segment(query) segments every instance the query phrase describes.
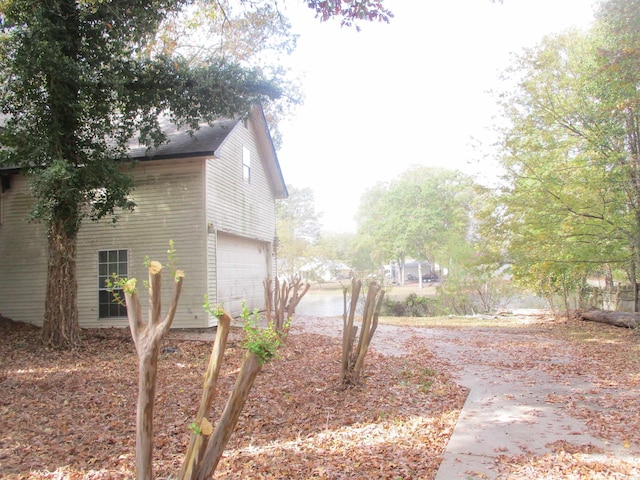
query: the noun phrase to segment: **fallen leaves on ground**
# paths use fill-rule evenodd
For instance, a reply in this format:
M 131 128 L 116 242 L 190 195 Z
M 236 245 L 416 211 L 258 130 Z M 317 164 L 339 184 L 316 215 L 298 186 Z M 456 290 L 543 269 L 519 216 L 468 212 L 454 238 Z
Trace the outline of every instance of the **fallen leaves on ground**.
M 574 444 L 564 441 L 559 441 L 546 445 L 552 452 L 544 455 L 533 455 L 529 453 L 513 456 L 501 455 L 498 460 L 498 468 L 503 475 L 499 478 L 520 479 L 542 478 L 547 479 L 619 479 L 640 478 L 639 459 L 631 454 L 631 447 L 637 450 L 640 444 L 640 334 L 635 330 L 581 321 L 575 318 L 558 320 L 539 325 L 536 334 L 541 341 L 530 340 L 509 342 L 500 346 L 505 349 L 518 349 L 520 369 L 538 369 L 556 378 L 559 383 L 569 384 L 569 378 L 582 379 L 582 388 L 572 388 L 568 393 L 548 395 L 547 402 L 560 404 L 568 416 L 579 418 L 586 423 L 589 433 L 609 444 L 621 446 L 622 450 L 629 449 L 627 456 L 623 450 L 614 457 L 591 445 Z M 561 357 L 562 361 L 549 361 L 552 348 L 556 358 Z
M 504 445 L 495 449 L 498 478 L 521 479 L 539 478 L 558 479 L 639 478 L 636 454 L 640 443 L 640 334 L 630 330 L 571 319 L 551 321 L 547 319 L 518 328 L 480 327 L 456 329 L 449 343 L 462 347 L 456 365 L 445 364 L 429 351 L 429 340 L 407 333 L 407 344 L 398 338 L 389 338 L 390 350 L 408 344 L 409 356 L 381 355 L 373 352 L 367 357 L 363 384 L 345 391 L 339 386 L 340 340 L 321 335 L 291 334 L 278 359 L 263 368 L 215 477 L 222 479 L 346 478 L 433 479 L 466 394 L 448 376 L 466 365 L 480 362 L 535 390 L 537 386 L 525 372 L 538 370 L 566 387 L 545 397 L 547 402 L 584 421 L 590 434 L 624 450 L 616 459 L 593 445 L 561 440 L 547 443 L 548 453 L 540 455 L 520 448 L 520 454 L 507 455 L 520 446 Z M 134 474 L 137 360 L 128 329 L 85 330 L 83 347 L 67 352 L 46 349 L 40 345 L 38 328 L 0 321 L 0 468 L 3 478 L 72 479 L 132 478 Z M 200 399 L 202 378 L 211 349 L 209 342 L 169 339 L 160 360 L 156 412 L 154 464 L 157 478 L 169 478 L 178 471 L 189 439 L 188 425 L 192 422 Z M 242 349 L 233 343 L 228 350 L 211 421 L 215 424 L 240 365 Z M 630 452 L 630 462 L 625 461 L 624 451 Z M 470 472 L 471 479 L 485 474 Z
M 409 356 L 395 357 L 369 352 L 362 384 L 345 390 L 339 384 L 340 340 L 318 335 L 290 335 L 277 360 L 263 367 L 214 479 L 276 478 L 433 479 L 467 393 L 444 373 L 450 369 L 421 343 L 414 345 Z M 128 329 L 84 330 L 82 346 L 69 352 L 46 349 L 39 342 L 40 329 L 0 319 L 0 433 L 0 473 L 9 479 L 104 479 L 133 477 L 135 460 L 135 418 L 137 387 L 137 359 Z M 189 440 L 188 426 L 193 420 L 200 400 L 203 376 L 212 346 L 209 342 L 167 339 L 159 363 L 155 424 L 154 468 L 157 478 L 168 478 L 177 474 Z M 211 422 L 219 416 L 240 364 L 243 351 L 237 344 L 231 344 L 226 354 Z

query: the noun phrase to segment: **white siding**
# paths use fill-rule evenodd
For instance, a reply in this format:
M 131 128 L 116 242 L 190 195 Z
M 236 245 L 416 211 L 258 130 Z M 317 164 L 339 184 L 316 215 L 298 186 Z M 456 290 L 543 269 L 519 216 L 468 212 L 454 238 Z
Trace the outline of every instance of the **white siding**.
M 146 278 L 145 256 L 166 263 L 169 239 L 175 242 L 177 266 L 187 273 L 173 327 L 190 328 L 212 326 L 216 321 L 204 313 L 202 306 L 204 295 L 208 293 L 212 303 L 225 303 L 225 298 L 218 298 L 217 237 L 221 234 L 237 240 L 237 251 L 226 251 L 222 276 L 230 279 L 234 270 L 245 283 L 234 285 L 233 290 L 247 296 L 250 308 L 263 308 L 264 300 L 256 292 L 262 289 L 262 276 L 271 275 L 274 267 L 272 245 L 275 235 L 275 197 L 251 119 L 246 125 L 241 122 L 232 130 L 217 151 L 216 158 L 154 161 L 139 162 L 133 172 L 136 183 L 133 196 L 137 206 L 134 213 L 122 213 L 117 223 L 106 220 L 96 223 L 85 220 L 78 236 L 77 259 L 79 319 L 82 327 L 127 326 L 127 318 L 99 319 L 97 256 L 101 250 L 127 250 L 129 255 L 129 276 L 138 278 L 143 311 L 148 306 L 143 282 Z M 18 321 L 42 324 L 46 283 L 47 246 L 44 230 L 40 225 L 26 222 L 32 204 L 25 178 L 13 175 L 11 189 L 4 193 L 0 229 L 0 313 Z M 243 147 L 249 150 L 251 158 L 251 181 L 248 185 L 243 179 L 242 161 Z M 247 246 L 264 251 L 264 260 L 255 256 L 248 266 L 242 257 L 242 249 Z M 165 312 L 172 292 L 173 283 L 167 274 L 164 282 L 163 295 Z M 222 285 L 222 295 L 238 296 L 230 291 L 226 293 Z
M 235 317 L 242 313 L 243 302 L 251 312 L 255 309 L 264 309 L 264 290 L 263 281 L 268 275 L 270 259 L 270 248 L 268 243 L 227 234 L 219 233 L 217 241 L 217 258 L 218 284 L 217 295 L 225 310 Z
M 129 277 L 137 278 L 142 308 L 145 313 L 148 302 L 147 292 L 142 283 L 149 277 L 144 263 L 146 257 L 167 264 L 167 252 L 170 240 L 174 241 L 176 266 L 185 272 L 183 287 L 173 326 L 182 328 L 207 327 L 207 317 L 202 307 L 206 286 L 206 260 L 205 256 L 206 226 L 204 216 L 203 165 L 202 160 L 185 161 L 141 162 L 135 169 L 136 186 L 133 195 L 137 205 L 134 213 L 123 213 L 115 226 L 109 221 L 84 224 L 78 237 L 78 270 L 79 286 L 78 297 L 79 315 L 83 327 L 127 326 L 127 319 L 98 319 L 98 286 L 97 257 L 99 251 L 126 249 L 129 253 Z M 173 284 L 169 269 L 163 277 L 163 311 L 168 310 Z
M 229 263 L 235 258 L 242 258 L 232 254 L 224 256 L 221 264 L 216 242 L 219 234 L 231 234 L 237 237 L 239 252 L 247 240 L 264 246 L 265 254 L 266 272 L 271 276 L 273 269 L 271 246 L 275 236 L 275 198 L 256 139 L 253 122 L 249 121 L 246 126 L 242 123 L 237 124 L 218 151 L 217 157 L 206 161 L 207 197 L 207 222 L 209 226 L 208 244 L 209 268 L 208 274 L 210 298 L 218 304 L 233 306 L 232 314 L 237 314 L 236 306 L 239 302 L 236 293 L 244 291 L 249 295 L 248 301 L 250 308 L 264 309 L 264 296 L 257 298 L 253 292 L 262 291 L 263 278 L 259 280 L 253 275 L 248 275 L 245 266 L 240 262 L 235 265 Z M 248 185 L 243 179 L 243 148 L 249 149 L 251 157 L 251 180 Z M 238 277 L 233 288 L 235 293 L 231 293 L 225 285 L 218 285 L 218 281 L 228 282 L 234 268 Z
M 33 203 L 25 177 L 13 174 L 10 189 L 4 192 L 1 204 L 2 212 L 2 223 L 0 227 L 0 314 L 18 321 L 42 325 L 44 312 L 44 300 L 46 288 L 47 262 L 46 250 L 47 246 L 45 231 L 42 225 L 28 221 L 28 216 Z
M 274 195 L 256 142 L 251 121 L 247 129 L 241 121 L 235 127 L 219 149 L 218 158 L 207 160 L 207 220 L 218 230 L 232 233 L 249 238 L 259 239 L 272 242 L 275 234 L 275 204 Z M 247 185 L 243 179 L 242 161 L 243 147 L 248 148 L 251 154 L 251 182 Z

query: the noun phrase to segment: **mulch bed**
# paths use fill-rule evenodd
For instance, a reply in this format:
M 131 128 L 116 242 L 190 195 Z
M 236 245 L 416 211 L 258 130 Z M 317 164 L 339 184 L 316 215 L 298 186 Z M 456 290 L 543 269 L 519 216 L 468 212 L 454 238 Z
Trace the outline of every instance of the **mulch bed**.
M 362 384 L 345 390 L 339 383 L 340 341 L 320 335 L 290 335 L 277 360 L 263 367 L 214 479 L 274 478 L 433 479 L 467 393 L 446 376 L 447 366 L 420 344 L 413 344 L 411 356 L 391 357 L 369 352 Z M 4 320 L 0 322 L 0 471 L 5 479 L 37 478 L 94 479 L 131 478 L 135 476 L 135 418 L 137 387 L 137 357 L 128 329 L 83 330 L 83 345 L 68 352 L 42 347 L 39 328 Z M 202 381 L 212 343 L 171 338 L 160 358 L 156 408 L 154 466 L 156 478 L 176 478 L 189 438 L 188 425 L 192 422 L 200 400 Z M 238 341 L 229 345 L 211 420 L 213 424 L 222 410 L 244 352 Z

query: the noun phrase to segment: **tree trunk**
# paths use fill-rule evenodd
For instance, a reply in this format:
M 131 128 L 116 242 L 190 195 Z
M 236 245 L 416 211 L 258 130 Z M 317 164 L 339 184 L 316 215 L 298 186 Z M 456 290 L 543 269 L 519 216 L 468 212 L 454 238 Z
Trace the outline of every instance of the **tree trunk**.
M 60 219 L 55 219 L 50 226 L 48 234 L 48 251 L 49 259 L 48 263 L 44 318 L 42 333 L 42 339 L 45 345 L 66 349 L 78 345 L 80 341 L 80 333 L 77 303 L 76 250 L 76 235 L 68 232 Z
M 378 324 L 378 319 L 384 296 L 384 291 L 378 282 L 371 282 L 368 286 L 368 290 L 364 308 L 358 343 L 355 352 L 353 348 L 357 336 L 358 328 L 354 323 L 355 314 L 362 284 L 360 280 L 352 279 L 351 299 L 347 303 L 347 289 L 344 289 L 343 338 L 341 365 L 341 377 L 343 384 L 353 385 L 358 382 L 364 363 L 365 357 Z
M 620 327 L 633 328 L 640 326 L 640 314 L 635 313 L 594 310 L 590 311 L 581 313 L 580 318 L 585 321 L 590 321 L 607 324 Z
M 285 279 L 281 285 L 278 278 L 275 279 L 275 288 L 272 278 L 265 279 L 263 283 L 264 286 L 267 324 L 273 324 L 275 330 L 282 338 L 286 337 L 285 327 L 286 323 L 292 320 L 295 309 L 300 301 L 308 291 L 311 285 L 307 281 L 304 285 L 301 276 L 295 275 L 289 284 Z
M 218 319 L 218 323 L 214 345 L 212 351 L 208 368 L 205 374 L 202 397 L 199 409 L 196 416 L 195 424 L 200 426 L 203 418 L 207 418 L 210 414 L 212 401 L 215 395 L 219 373 L 226 348 L 228 336 L 232 318 L 225 312 Z M 199 470 L 206 446 L 203 435 L 194 433 L 191 436 L 190 442 L 180 474 L 179 479 L 190 479 Z
M 377 282 L 372 282 L 369 287 L 364 309 L 362 325 L 358 347 L 355 357 L 355 361 L 351 376 L 351 382 L 356 383 L 359 381 L 360 374 L 364 365 L 364 360 L 374 334 L 377 328 L 379 315 L 385 292 Z
M 143 339 L 139 339 L 143 354 L 139 357 L 139 370 L 136 437 L 136 463 L 137 479 L 142 480 L 152 480 L 153 430 L 153 417 L 157 372 L 157 360 L 159 352 L 159 342 L 147 336 Z
M 137 410 L 136 437 L 136 470 L 138 480 L 152 480 L 153 421 L 158 357 L 161 343 L 168 332 L 173 321 L 181 291 L 184 274 L 180 271 L 176 271 L 172 301 L 169 310 L 163 319 L 161 315 L 161 273 L 162 265 L 158 262 L 152 261 L 149 268 L 149 319 L 147 323 L 143 322 L 139 299 L 136 289 L 136 280 L 132 279 L 125 283 L 123 290 L 125 294 L 129 324 L 139 360 L 139 388 Z
M 221 458 L 225 448 L 232 434 L 249 394 L 255 380 L 262 367 L 261 359 L 253 353 L 249 353 L 245 358 L 242 365 L 232 392 L 228 400 L 224 410 L 216 426 L 215 430 L 209 439 L 206 450 L 198 469 L 191 478 L 195 478 L 199 480 L 209 479 L 215 470 Z
M 352 279 L 352 285 L 350 298 L 348 299 L 348 292 L 347 288 L 343 288 L 343 339 L 341 365 L 341 376 L 343 383 L 347 383 L 350 377 L 352 365 L 352 357 L 353 347 L 357 333 L 357 327 L 354 323 L 356 310 L 362 284 L 361 280 Z

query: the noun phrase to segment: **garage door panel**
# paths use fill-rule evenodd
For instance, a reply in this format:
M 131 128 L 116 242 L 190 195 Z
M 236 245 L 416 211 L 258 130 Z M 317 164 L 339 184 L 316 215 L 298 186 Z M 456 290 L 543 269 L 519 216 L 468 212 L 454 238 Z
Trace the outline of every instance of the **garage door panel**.
M 242 310 L 242 301 L 246 302 L 247 306 L 250 310 L 264 308 L 264 298 L 263 281 L 268 275 L 268 243 L 227 234 L 218 233 L 217 242 L 217 270 L 218 302 L 223 304 L 224 308 L 233 315 L 239 315 Z

